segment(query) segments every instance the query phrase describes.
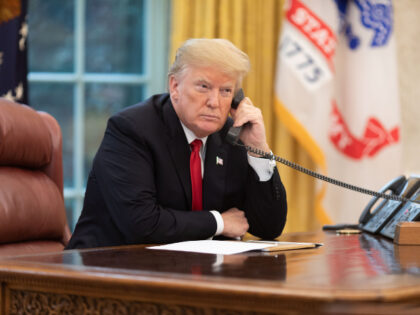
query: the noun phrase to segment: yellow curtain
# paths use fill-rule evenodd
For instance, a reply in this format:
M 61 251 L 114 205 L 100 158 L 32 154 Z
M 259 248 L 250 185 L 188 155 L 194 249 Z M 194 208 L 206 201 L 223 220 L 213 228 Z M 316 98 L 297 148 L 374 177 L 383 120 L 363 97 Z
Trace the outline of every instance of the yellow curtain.
M 262 109 L 269 145 L 275 153 L 308 168 L 313 169 L 314 165 L 309 156 L 290 135 L 286 128 L 280 124 L 274 111 L 274 83 L 277 47 L 283 15 L 283 0 L 172 0 L 172 16 L 170 62 L 173 62 L 176 50 L 187 38 L 225 38 L 231 41 L 238 47 L 248 54 L 251 62 L 251 70 L 243 84 L 245 94 L 252 99 L 254 104 Z M 287 191 L 289 212 L 285 232 L 310 231 L 320 227 L 314 212 L 314 180 L 306 175 L 302 174 L 285 166 L 278 164 L 280 174 Z

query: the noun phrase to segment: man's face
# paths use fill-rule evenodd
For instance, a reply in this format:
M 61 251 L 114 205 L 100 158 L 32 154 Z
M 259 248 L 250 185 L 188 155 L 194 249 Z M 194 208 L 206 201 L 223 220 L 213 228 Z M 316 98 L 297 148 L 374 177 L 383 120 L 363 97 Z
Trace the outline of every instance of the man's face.
M 225 123 L 228 116 L 233 96 L 236 80 L 220 71 L 209 67 L 189 67 L 176 78 L 172 75 L 169 80 L 169 86 L 172 103 L 177 114 L 182 123 L 193 132 L 196 136 L 201 138 L 209 135 L 221 129 Z

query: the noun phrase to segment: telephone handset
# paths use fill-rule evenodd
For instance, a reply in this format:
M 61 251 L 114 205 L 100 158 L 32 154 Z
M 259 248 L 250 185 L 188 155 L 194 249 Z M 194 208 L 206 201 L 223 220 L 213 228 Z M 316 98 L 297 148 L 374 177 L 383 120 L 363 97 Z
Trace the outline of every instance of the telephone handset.
M 231 127 L 228 132 L 226 136 L 226 139 L 229 143 L 234 144 L 238 144 L 239 138 L 240 133 L 242 129 L 242 126 L 238 127 Z M 243 90 L 244 89 L 240 89 L 235 95 L 232 100 L 231 107 L 235 109 L 238 107 L 239 103 L 243 100 L 245 96 Z

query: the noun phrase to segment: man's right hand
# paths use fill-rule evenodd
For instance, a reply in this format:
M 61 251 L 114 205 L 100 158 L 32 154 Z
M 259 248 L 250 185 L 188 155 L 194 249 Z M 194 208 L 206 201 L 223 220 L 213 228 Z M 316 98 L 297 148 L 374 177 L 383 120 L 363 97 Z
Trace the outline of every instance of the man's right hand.
M 241 237 L 249 230 L 249 225 L 246 217 L 245 216 L 244 212 L 236 208 L 231 208 L 221 214 L 224 222 L 224 228 L 222 234 L 227 237 L 234 238 Z

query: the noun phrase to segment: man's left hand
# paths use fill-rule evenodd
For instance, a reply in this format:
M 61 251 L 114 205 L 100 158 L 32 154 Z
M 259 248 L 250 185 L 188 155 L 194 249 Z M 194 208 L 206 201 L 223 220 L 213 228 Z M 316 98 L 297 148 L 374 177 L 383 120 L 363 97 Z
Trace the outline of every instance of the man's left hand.
M 270 149 L 267 143 L 266 139 L 265 128 L 262 113 L 260 109 L 254 106 L 251 100 L 246 96 L 240 103 L 237 109 L 231 109 L 230 113 L 234 121 L 233 127 L 243 126 L 240 136 L 241 141 L 246 145 L 262 150 L 266 152 L 270 152 Z M 251 153 L 249 153 L 252 155 L 257 156 Z

